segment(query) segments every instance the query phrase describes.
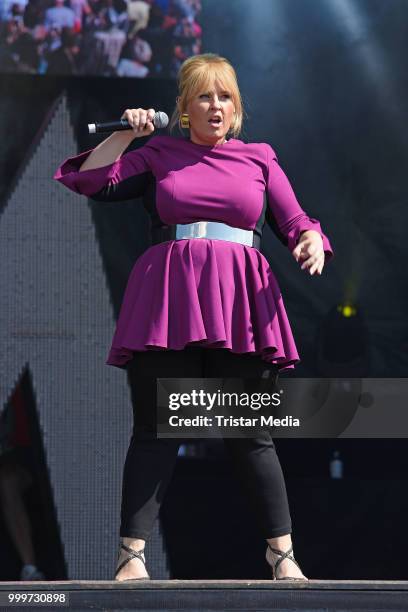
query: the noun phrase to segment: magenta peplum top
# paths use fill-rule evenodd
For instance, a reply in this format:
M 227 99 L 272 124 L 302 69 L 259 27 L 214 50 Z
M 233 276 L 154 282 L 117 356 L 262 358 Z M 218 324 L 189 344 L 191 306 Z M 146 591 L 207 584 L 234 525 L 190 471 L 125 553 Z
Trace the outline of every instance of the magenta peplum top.
M 235 353 L 250 353 L 260 356 L 266 363 L 277 364 L 280 371 L 293 369 L 300 360 L 277 281 L 268 261 L 258 249 L 231 241 L 200 238 L 167 241 L 152 245 L 136 260 L 128 280 L 107 361 L 108 365 L 125 368 L 134 351 L 175 349 L 180 350 L 190 344 L 214 348 L 226 348 Z M 211 220 L 254 231 L 266 207 L 273 220 L 274 231 L 291 252 L 295 248 L 302 230 L 314 229 L 322 236 L 326 264 L 333 256 L 333 250 L 318 221 L 308 216 L 301 207 L 272 147 L 266 143 L 246 143 L 233 137 L 220 146 L 197 145 L 188 139 L 166 135 L 154 135 L 139 148 L 125 153 L 115 162 L 96 169 L 79 172 L 80 167 L 93 149 L 66 159 L 52 177 L 77 193 L 98 201 L 121 201 L 142 196 L 154 226 Z

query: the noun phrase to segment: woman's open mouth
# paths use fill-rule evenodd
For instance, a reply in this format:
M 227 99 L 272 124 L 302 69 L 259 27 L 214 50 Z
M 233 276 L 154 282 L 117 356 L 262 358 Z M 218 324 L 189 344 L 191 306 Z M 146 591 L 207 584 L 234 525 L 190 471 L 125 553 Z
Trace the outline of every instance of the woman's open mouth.
M 209 120 L 210 125 L 211 125 L 215 127 L 220 127 L 218 126 L 222 125 L 222 120 L 219 118 L 214 118 Z

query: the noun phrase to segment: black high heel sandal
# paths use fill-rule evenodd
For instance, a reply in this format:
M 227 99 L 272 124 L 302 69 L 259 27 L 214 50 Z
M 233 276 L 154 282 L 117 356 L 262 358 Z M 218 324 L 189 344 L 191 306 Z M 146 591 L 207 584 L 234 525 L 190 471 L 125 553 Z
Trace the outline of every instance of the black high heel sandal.
M 266 551 L 266 559 L 268 563 L 272 568 L 273 576 L 272 580 L 287 580 L 304 581 L 308 581 L 308 578 L 286 576 L 281 578 L 277 578 L 276 573 L 277 568 L 282 562 L 286 557 L 292 561 L 301 569 L 294 556 L 290 554 L 293 550 L 293 545 L 285 552 L 278 549 L 272 548 L 268 542 L 268 547 Z M 270 556 L 269 549 L 273 552 L 281 557 L 275 564 Z
M 146 569 L 145 561 L 142 554 L 145 549 L 138 551 L 132 549 L 126 545 L 122 543 L 120 548 L 122 548 L 129 553 L 128 557 L 124 560 L 122 562 L 116 570 L 115 575 L 115 579 L 118 574 L 123 567 L 130 561 L 135 558 L 139 558 L 143 563 Z M 144 577 L 140 577 L 124 579 L 123 581 L 136 580 L 149 580 L 151 579 L 149 575 Z M 119 548 L 118 560 L 120 556 L 121 551 Z

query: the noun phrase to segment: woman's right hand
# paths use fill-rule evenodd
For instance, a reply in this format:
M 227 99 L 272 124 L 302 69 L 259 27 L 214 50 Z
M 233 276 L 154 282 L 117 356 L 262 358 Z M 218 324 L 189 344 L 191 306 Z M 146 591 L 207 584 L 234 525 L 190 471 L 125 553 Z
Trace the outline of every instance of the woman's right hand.
M 148 135 L 152 133 L 155 128 L 153 123 L 153 119 L 155 112 L 155 110 L 151 108 L 146 110 L 142 108 L 136 109 L 126 109 L 122 115 L 120 119 L 126 119 L 132 127 L 135 137 L 140 137 Z

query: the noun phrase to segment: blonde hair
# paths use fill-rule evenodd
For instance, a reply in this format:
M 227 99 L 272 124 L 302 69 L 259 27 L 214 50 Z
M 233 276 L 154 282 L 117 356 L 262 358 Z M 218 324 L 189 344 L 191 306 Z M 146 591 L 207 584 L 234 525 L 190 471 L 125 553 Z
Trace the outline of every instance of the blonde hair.
M 237 81 L 236 73 L 233 67 L 227 59 L 216 54 L 211 53 L 207 53 L 190 57 L 184 61 L 179 70 L 178 77 L 179 101 L 175 108 L 171 117 L 168 130 L 171 132 L 177 123 L 180 130 L 183 134 L 183 129 L 180 124 L 180 118 L 181 114 L 185 113 L 189 102 L 199 91 L 209 91 L 217 80 L 226 90 L 230 92 L 234 105 L 236 111 L 229 130 L 235 138 L 240 134 L 242 126 L 243 116 L 243 105 Z

